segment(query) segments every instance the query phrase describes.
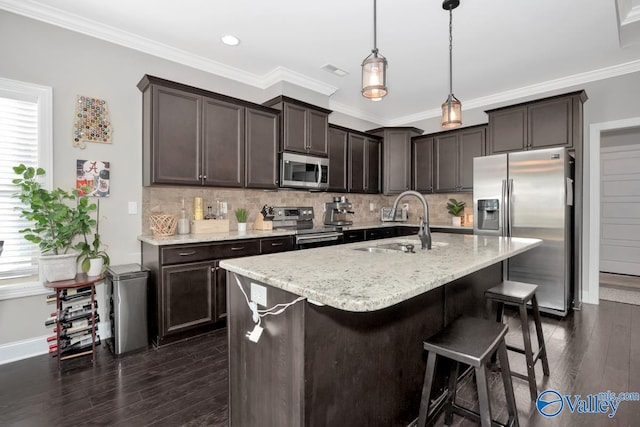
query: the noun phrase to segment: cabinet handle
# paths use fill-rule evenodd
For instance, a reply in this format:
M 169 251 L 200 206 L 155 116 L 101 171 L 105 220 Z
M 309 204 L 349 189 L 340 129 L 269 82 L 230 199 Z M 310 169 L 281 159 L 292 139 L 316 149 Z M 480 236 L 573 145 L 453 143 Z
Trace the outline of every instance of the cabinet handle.
M 183 252 L 179 253 L 179 256 L 190 256 L 196 254 L 196 251 L 192 251 L 190 252 Z
M 282 243 L 271 243 L 271 245 L 272 247 L 281 246 L 284 244 Z
M 203 175 L 203 179 L 206 180 L 207 179 L 207 175 Z
M 245 248 L 243 247 L 232 247 L 231 250 L 234 251 L 242 250 Z

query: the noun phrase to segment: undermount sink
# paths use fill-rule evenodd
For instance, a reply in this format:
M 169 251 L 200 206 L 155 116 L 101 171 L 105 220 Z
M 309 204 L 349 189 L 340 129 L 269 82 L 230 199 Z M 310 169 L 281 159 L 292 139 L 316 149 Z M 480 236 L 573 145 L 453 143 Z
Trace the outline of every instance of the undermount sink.
M 372 253 L 387 253 L 394 252 L 417 253 L 417 251 L 421 249 L 420 246 L 420 242 L 408 242 L 394 242 L 381 244 L 373 246 L 356 248 L 354 249 L 357 250 Z M 448 243 L 442 242 L 432 242 L 432 249 L 436 247 L 440 247 L 448 245 Z

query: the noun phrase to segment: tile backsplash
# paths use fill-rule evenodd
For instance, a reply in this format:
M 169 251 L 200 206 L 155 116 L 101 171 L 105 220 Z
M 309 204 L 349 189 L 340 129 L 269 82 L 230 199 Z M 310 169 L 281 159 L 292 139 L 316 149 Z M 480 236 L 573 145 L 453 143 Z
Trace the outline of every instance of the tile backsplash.
M 151 234 L 149 227 L 149 215 L 156 213 L 179 214 L 183 198 L 188 218 L 193 218 L 193 198 L 198 197 L 204 198 L 205 214 L 209 205 L 215 212 L 216 199 L 227 203 L 228 211 L 227 216 L 230 220 L 230 229 L 237 230 L 237 222 L 233 213 L 236 208 L 243 207 L 249 210 L 248 224 L 253 224 L 263 205 L 276 206 L 313 206 L 315 213 L 315 226 L 323 225 L 324 202 L 331 202 L 334 196 L 346 196 L 353 206 L 353 218 L 354 224 L 380 221 L 380 207 L 392 206 L 396 196 L 386 196 L 378 194 L 363 194 L 320 192 L 289 190 L 266 190 L 219 188 L 167 187 L 144 187 L 142 206 L 142 234 Z M 446 209 L 446 202 L 450 197 L 466 202 L 465 215 L 472 213 L 473 193 L 455 193 L 453 194 L 431 194 L 425 195 L 429 205 L 431 225 L 451 225 L 451 218 Z M 422 212 L 421 202 L 415 197 L 407 196 L 400 202 L 409 204 L 409 222 L 416 223 Z M 369 209 L 373 205 L 373 212 Z

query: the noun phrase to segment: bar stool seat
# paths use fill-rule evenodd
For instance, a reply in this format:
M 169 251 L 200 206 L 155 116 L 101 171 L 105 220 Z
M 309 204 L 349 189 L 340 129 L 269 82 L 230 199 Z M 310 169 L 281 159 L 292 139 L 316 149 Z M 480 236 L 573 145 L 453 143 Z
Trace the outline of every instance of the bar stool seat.
M 440 356 L 451 360 L 445 406 L 445 424 L 450 425 L 453 420 L 453 412 L 480 422 L 483 427 L 488 427 L 492 425 L 503 425 L 492 419 L 487 376 L 487 366 L 493 355 L 497 354 L 502 368 L 501 373 L 504 386 L 509 417 L 507 426 L 519 426 L 517 411 L 511 380 L 511 376 L 504 338 L 508 329 L 507 325 L 500 324 L 489 320 L 473 318 L 462 318 L 455 321 L 440 332 L 424 342 L 424 349 L 429 352 L 422 393 L 418 423 L 418 426 L 423 427 L 436 416 L 437 409 L 431 408 L 431 390 L 435 373 L 436 358 Z M 473 367 L 476 377 L 480 414 L 455 404 L 459 363 L 463 363 Z
M 531 399 L 535 401 L 537 397 L 537 390 L 535 365 L 539 359 L 542 363 L 544 376 L 550 376 L 547 354 L 536 295 L 537 285 L 528 283 L 506 280 L 484 292 L 486 298 L 497 302 L 497 308 L 496 319 L 498 323 L 503 323 L 504 308 L 505 304 L 518 307 L 523 335 L 524 349 L 507 344 L 507 349 L 525 355 L 527 367 L 527 375 L 511 371 L 511 375 L 528 381 Z M 532 349 L 527 310 L 527 305 L 531 301 L 538 345 L 538 350 L 534 353 Z

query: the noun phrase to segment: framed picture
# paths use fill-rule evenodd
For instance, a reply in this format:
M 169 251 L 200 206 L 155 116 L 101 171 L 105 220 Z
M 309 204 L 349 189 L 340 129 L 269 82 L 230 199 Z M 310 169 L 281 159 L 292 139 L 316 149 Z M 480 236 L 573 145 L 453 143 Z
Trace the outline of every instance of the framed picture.
M 110 163 L 108 162 L 89 160 L 76 160 L 76 187 L 82 195 L 98 197 L 108 197 L 110 194 Z

